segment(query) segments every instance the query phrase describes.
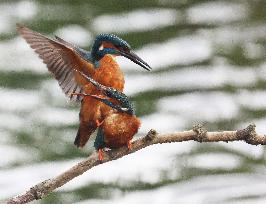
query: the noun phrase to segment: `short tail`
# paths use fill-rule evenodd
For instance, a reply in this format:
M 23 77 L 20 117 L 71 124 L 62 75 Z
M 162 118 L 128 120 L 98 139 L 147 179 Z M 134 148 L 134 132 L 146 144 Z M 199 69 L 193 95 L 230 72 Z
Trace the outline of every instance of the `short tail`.
M 74 144 L 75 145 L 80 148 L 84 147 L 89 139 L 92 133 L 97 129 L 97 125 L 80 124 L 77 134 L 75 139 Z

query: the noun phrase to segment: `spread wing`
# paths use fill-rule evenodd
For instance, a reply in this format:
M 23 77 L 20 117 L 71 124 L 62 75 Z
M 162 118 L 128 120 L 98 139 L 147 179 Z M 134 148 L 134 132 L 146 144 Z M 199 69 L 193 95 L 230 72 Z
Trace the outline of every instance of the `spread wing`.
M 58 81 L 59 85 L 63 91 L 71 100 L 76 101 L 81 101 L 83 96 L 77 95 L 71 95 L 71 93 L 84 93 L 82 86 L 86 83 L 81 75 L 77 72 L 75 70 L 81 71 L 87 75 L 91 77 L 94 73 L 94 65 L 90 62 L 88 56 L 86 59 L 86 55 L 81 55 L 80 52 L 87 52 L 71 44 L 58 37 L 54 40 L 46 37 L 41 34 L 31 30 L 25 26 L 17 25 L 17 30 L 26 41 L 35 51 L 47 66 L 48 69 L 54 76 Z

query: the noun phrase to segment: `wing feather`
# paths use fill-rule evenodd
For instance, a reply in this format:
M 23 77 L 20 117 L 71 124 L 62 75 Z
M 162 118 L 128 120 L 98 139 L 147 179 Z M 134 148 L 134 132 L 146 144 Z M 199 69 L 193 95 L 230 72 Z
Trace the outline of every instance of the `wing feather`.
M 83 78 L 79 74 L 75 73 L 75 70 L 79 70 L 86 74 L 86 75 L 91 76 L 94 74 L 94 68 L 93 63 L 90 62 L 82 56 L 76 51 L 76 47 L 60 38 L 56 36 L 56 40 L 53 40 L 44 36 L 41 34 L 31 30 L 24 26 L 18 25 L 17 28 L 18 31 L 26 41 L 35 51 L 47 66 L 48 69 L 54 76 L 58 81 L 59 85 L 63 91 L 71 100 L 76 101 L 81 101 L 83 96 L 71 96 L 71 93 L 83 93 L 82 87 L 84 84 L 80 78 Z

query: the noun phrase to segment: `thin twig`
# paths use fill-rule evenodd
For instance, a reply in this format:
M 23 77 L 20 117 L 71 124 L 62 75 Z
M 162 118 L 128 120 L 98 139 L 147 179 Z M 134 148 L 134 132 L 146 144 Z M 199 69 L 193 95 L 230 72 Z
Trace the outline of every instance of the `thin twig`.
M 124 156 L 135 152 L 141 149 L 154 144 L 158 144 L 176 142 L 180 142 L 192 140 L 199 142 L 217 142 L 221 141 L 225 142 L 234 141 L 244 141 L 249 144 L 256 145 L 266 145 L 266 135 L 258 135 L 255 130 L 255 125 L 251 123 L 247 128 L 240 130 L 234 131 L 212 132 L 208 132 L 200 125 L 195 125 L 192 130 L 182 132 L 178 132 L 169 134 L 157 134 L 155 130 L 150 130 L 148 134 L 144 137 L 137 140 L 132 143 L 132 148 L 133 149 L 129 150 L 125 147 L 104 152 L 104 158 L 102 162 L 99 162 L 97 152 L 92 153 L 88 158 L 80 162 L 68 170 L 54 178 L 46 180 L 42 182 L 37 184 L 24 193 L 20 195 L 14 197 L 8 200 L 6 204 L 22 204 L 37 200 L 42 198 L 56 189 L 62 186 L 74 178 L 82 174 L 93 167 L 109 161 L 115 160 Z

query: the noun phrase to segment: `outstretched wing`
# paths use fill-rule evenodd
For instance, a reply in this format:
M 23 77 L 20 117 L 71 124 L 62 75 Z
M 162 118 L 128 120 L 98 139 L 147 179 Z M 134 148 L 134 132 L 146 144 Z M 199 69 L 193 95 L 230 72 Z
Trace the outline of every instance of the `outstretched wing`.
M 71 95 L 71 93 L 83 93 L 82 87 L 86 82 L 80 74 L 74 70 L 83 71 L 86 75 L 91 76 L 94 74 L 94 65 L 90 62 L 89 55 L 82 55 L 78 52 L 87 52 L 69 43 L 58 37 L 54 40 L 46 37 L 41 34 L 31 30 L 25 26 L 17 25 L 17 30 L 26 41 L 35 51 L 47 66 L 48 69 L 54 76 L 57 79 L 60 86 L 63 91 L 71 100 L 76 101 L 81 101 L 83 96 L 77 95 Z

